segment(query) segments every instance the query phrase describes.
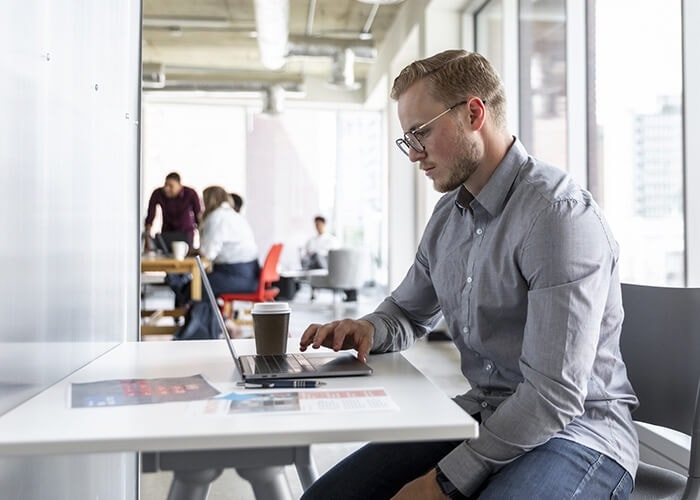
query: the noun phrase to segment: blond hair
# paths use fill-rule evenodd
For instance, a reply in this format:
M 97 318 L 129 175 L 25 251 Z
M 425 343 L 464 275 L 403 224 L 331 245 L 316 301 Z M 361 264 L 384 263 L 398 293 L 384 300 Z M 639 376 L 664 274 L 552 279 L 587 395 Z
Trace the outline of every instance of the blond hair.
M 203 198 L 204 210 L 202 216 L 202 222 L 215 210 L 220 207 L 222 203 L 228 203 L 232 208 L 233 204 L 232 199 L 228 192 L 223 188 L 219 186 L 209 186 L 203 190 Z
M 395 79 L 390 95 L 392 99 L 397 100 L 407 89 L 420 80 L 425 78 L 429 95 L 449 107 L 462 100 L 472 97 L 478 97 L 484 102 L 492 117 L 494 124 L 501 128 L 505 128 L 506 124 L 505 107 L 505 93 L 501 79 L 487 59 L 479 53 L 455 49 L 444 51 L 428 58 L 416 61 L 405 67 Z

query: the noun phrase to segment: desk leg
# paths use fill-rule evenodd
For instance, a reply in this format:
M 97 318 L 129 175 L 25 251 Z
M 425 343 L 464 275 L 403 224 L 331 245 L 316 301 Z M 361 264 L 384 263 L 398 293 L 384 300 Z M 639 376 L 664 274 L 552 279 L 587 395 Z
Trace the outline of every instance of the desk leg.
M 190 286 L 190 298 L 193 300 L 202 300 L 202 277 L 199 272 L 199 268 L 195 265 L 192 269 L 192 280 Z
M 221 475 L 223 469 L 204 469 L 206 470 L 183 471 L 173 471 L 173 478 L 168 495 L 167 500 L 206 500 L 208 496 L 211 484 L 215 480 Z
M 236 472 L 244 479 L 250 482 L 253 489 L 256 500 L 292 500 L 288 483 L 287 482 L 283 467 L 236 467 Z
M 303 489 L 305 492 L 318 477 L 318 473 L 314 462 L 310 452 L 310 446 L 294 447 L 294 463 Z
M 201 277 L 198 266 L 196 264 L 192 266 L 191 274 L 192 278 L 190 292 L 191 299 L 199 301 L 202 297 L 202 284 Z
M 292 500 L 291 493 L 284 471 L 284 466 L 294 464 L 302 486 L 305 491 L 316 479 L 318 475 L 310 451 L 310 446 L 250 449 L 186 451 L 176 452 L 142 453 L 142 471 L 146 473 L 161 470 L 172 470 L 173 474 L 168 500 L 206 500 L 211 482 L 218 478 L 224 468 L 235 467 L 238 475 L 250 483 L 258 500 Z

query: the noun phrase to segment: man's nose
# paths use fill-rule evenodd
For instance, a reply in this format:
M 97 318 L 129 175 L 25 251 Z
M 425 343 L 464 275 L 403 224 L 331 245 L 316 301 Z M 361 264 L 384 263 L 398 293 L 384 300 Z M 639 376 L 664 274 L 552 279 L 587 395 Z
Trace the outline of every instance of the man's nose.
M 408 157 L 411 162 L 416 162 L 420 159 L 421 159 L 426 155 L 426 151 L 419 152 L 413 149 L 414 148 L 409 148 L 409 153 Z

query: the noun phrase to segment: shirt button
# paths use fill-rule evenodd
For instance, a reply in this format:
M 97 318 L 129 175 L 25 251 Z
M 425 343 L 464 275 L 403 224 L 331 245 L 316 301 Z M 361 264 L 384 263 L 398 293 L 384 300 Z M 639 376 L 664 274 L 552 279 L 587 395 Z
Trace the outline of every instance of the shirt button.
M 468 282 L 466 283 L 472 283 L 472 281 L 473 281 L 471 276 L 469 276 L 466 281 Z
M 488 403 L 485 401 L 484 400 L 481 404 L 482 409 L 483 408 L 487 408 L 488 407 Z
M 476 228 L 476 233 L 477 235 L 481 235 L 483 232 L 484 231 L 480 228 L 478 228 L 477 230 Z
M 469 328 L 465 326 L 462 330 L 464 334 L 468 334 L 469 332 Z
M 484 366 L 484 369 L 487 371 L 491 371 L 493 367 L 492 363 L 491 362 L 487 362 Z

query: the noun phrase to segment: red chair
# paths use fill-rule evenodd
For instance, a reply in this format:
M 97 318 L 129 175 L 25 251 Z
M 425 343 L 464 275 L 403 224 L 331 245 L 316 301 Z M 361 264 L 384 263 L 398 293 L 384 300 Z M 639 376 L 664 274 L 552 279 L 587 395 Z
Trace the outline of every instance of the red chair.
M 236 301 L 254 302 L 266 302 L 273 301 L 280 291 L 278 287 L 273 287 L 272 284 L 280 279 L 279 273 L 277 269 L 283 247 L 283 243 L 277 243 L 272 245 L 266 257 L 260 272 L 258 288 L 255 292 L 243 293 L 226 293 L 218 295 L 219 302 L 223 301 L 222 311 L 235 311 L 232 304 Z

